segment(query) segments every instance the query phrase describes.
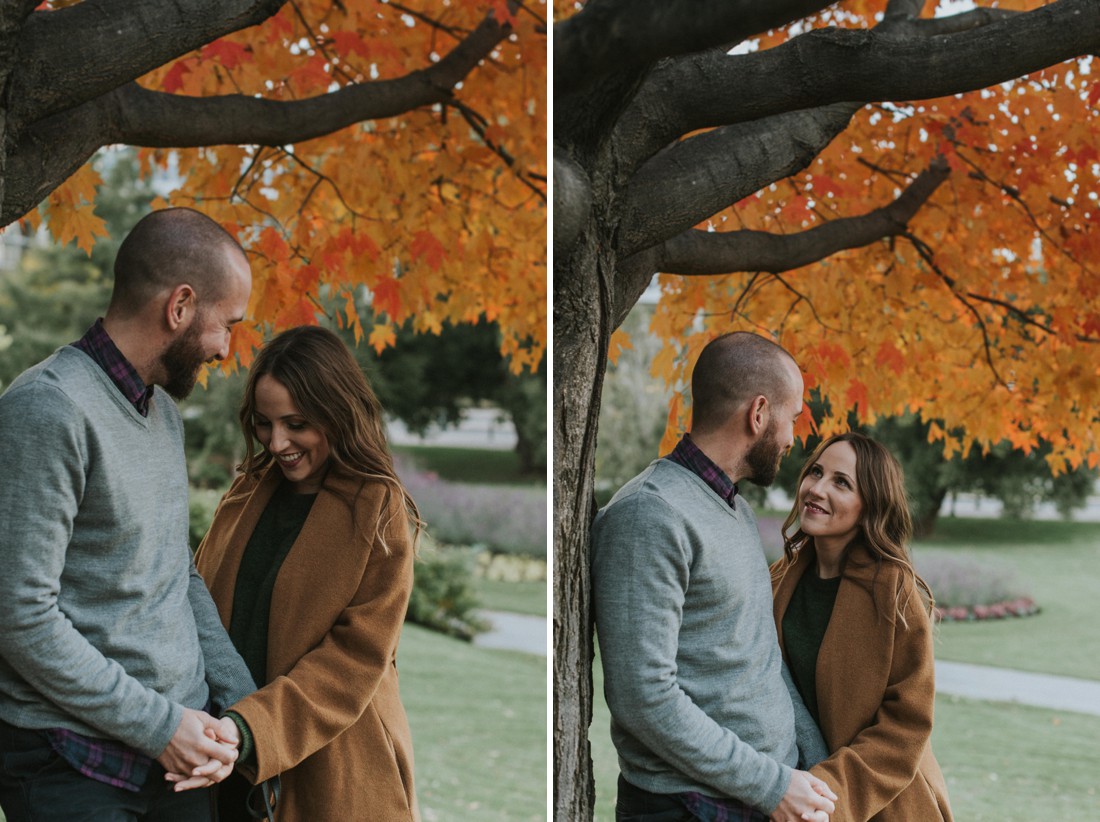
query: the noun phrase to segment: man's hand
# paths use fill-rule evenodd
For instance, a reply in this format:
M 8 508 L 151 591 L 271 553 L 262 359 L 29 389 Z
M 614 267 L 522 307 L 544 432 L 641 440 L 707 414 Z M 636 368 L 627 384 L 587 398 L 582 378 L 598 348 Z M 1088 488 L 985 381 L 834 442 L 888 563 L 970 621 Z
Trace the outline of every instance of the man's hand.
M 835 809 L 834 801 L 838 798 L 825 782 L 810 773 L 796 770 L 793 774 L 790 784 L 785 795 L 771 815 L 771 822 L 827 822 Z
M 239 734 L 235 724 L 228 718 L 217 719 L 204 712 L 185 708 L 183 718 L 167 747 L 157 759 L 166 771 L 165 779 L 176 784 L 175 791 L 208 786 L 221 781 L 229 775 L 238 756 Z

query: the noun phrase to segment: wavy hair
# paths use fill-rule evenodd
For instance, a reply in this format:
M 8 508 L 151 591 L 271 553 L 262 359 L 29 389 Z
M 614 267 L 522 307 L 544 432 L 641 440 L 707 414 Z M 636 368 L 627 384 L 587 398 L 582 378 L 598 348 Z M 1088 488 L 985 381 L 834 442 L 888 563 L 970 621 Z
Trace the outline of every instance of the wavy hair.
M 246 455 L 238 470 L 253 478 L 274 462 L 274 456 L 260 444 L 255 427 L 255 399 L 257 382 L 264 376 L 271 376 L 285 387 L 302 417 L 322 432 L 328 441 L 333 470 L 361 479 L 360 491 L 370 481 L 382 482 L 386 490 L 381 510 L 388 511 L 393 494 L 399 494 L 413 531 L 414 551 L 423 526 L 416 504 L 397 475 L 383 429 L 381 405 L 350 351 L 335 333 L 319 327 L 301 326 L 283 332 L 264 345 L 251 366 L 239 414 Z M 383 536 L 396 514 L 378 523 L 370 537 L 379 539 L 385 551 L 390 551 Z
M 875 578 L 884 563 L 896 564 L 919 591 L 925 611 L 932 614 L 934 601 L 930 588 L 915 570 L 907 547 L 912 537 L 912 524 L 901 466 L 887 448 L 877 441 L 857 432 L 850 432 L 831 437 L 819 444 L 800 471 L 796 486 L 794 506 L 782 525 L 784 544 L 784 561 L 777 565 L 774 573 L 779 574 L 794 561 L 799 551 L 814 539 L 800 528 L 788 535 L 789 531 L 799 519 L 798 490 L 811 469 L 828 447 L 839 442 L 846 442 L 854 449 L 856 456 L 856 483 L 862 507 L 857 533 L 845 551 L 844 562 L 848 561 L 850 545 L 858 543 L 866 549 L 876 565 Z M 904 613 L 904 603 L 899 589 L 894 605 L 894 613 L 904 626 L 908 626 Z

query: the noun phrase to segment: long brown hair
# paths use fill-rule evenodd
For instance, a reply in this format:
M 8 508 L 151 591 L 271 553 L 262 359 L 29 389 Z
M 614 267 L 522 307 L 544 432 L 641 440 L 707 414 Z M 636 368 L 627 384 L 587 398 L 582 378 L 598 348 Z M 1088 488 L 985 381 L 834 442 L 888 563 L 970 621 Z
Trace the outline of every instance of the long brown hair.
M 887 448 L 880 443 L 858 432 L 851 432 L 831 437 L 819 444 L 800 471 L 795 489 L 795 503 L 782 526 L 785 561 L 776 569 L 778 573 L 791 564 L 800 550 L 814 539 L 799 527 L 791 535 L 787 533 L 799 519 L 800 502 L 798 494 L 804 479 L 826 449 L 838 442 L 847 442 L 856 453 L 856 484 L 862 507 L 858 531 L 852 542 L 864 546 L 876 564 L 876 576 L 883 563 L 891 563 L 900 567 L 917 589 L 927 612 L 932 614 L 934 601 L 929 587 L 916 572 L 907 547 L 912 537 L 912 524 L 901 466 Z M 903 625 L 907 625 L 900 589 L 894 605 L 894 613 Z M 850 546 L 844 550 L 846 562 Z
M 325 434 L 328 441 L 333 470 L 361 479 L 364 486 L 368 481 L 380 481 L 386 489 L 382 510 L 389 510 L 391 494 L 400 493 L 406 514 L 414 530 L 413 539 L 415 547 L 423 524 L 416 505 L 396 473 L 383 429 L 381 405 L 350 351 L 335 333 L 319 327 L 303 326 L 284 331 L 264 345 L 251 366 L 239 414 L 247 454 L 238 469 L 248 476 L 255 476 L 274 461 L 273 455 L 260 445 L 255 428 L 255 397 L 257 383 L 262 376 L 271 376 L 285 387 L 302 417 Z M 377 537 L 388 552 L 383 536 L 392 518 L 376 524 L 372 538 Z

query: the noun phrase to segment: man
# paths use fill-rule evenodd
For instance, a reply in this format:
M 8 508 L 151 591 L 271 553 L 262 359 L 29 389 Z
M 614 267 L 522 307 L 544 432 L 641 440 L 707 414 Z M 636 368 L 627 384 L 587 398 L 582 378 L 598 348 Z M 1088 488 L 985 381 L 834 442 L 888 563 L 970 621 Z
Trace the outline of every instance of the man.
M 673 452 L 627 483 L 597 516 L 592 531 L 593 602 L 614 741 L 621 765 L 617 817 L 642 822 L 678 822 L 682 820 L 775 820 L 827 819 L 836 797 L 826 784 L 797 766 L 796 713 L 815 746 L 814 761 L 826 753 L 802 703 L 793 704 L 773 624 L 770 579 L 753 513 L 736 488 L 745 479 L 767 486 L 774 480 L 781 459 L 793 442 L 793 426 L 802 409 L 803 381 L 796 363 L 782 348 L 754 334 L 739 332 L 716 338 L 701 353 L 692 375 L 692 425 Z
M 0 482 L 0 803 L 9 822 L 28 820 L 147 820 L 169 822 L 209 819 L 210 791 L 170 792 L 165 773 L 202 774 L 210 784 L 227 776 L 236 757 L 237 731 L 230 719 L 216 720 L 207 712 L 224 708 L 255 688 L 220 623 L 216 609 L 193 565 L 188 544 L 188 488 L 180 413 L 168 395 L 181 399 L 191 391 L 203 362 L 227 357 L 231 326 L 242 319 L 251 289 L 251 272 L 243 250 L 229 234 L 206 216 L 189 209 L 165 209 L 143 217 L 121 245 L 115 264 L 115 282 L 109 308 L 80 341 L 62 348 L 18 377 L 0 398 L 0 442 L 6 461 Z

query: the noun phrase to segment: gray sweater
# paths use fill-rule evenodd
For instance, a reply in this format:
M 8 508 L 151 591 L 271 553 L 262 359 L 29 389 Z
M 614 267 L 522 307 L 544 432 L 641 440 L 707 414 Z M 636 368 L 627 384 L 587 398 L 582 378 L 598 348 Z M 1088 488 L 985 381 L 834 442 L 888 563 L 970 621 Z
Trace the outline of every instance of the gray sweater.
M 25 728 L 66 728 L 91 736 L 117 739 L 155 758 L 165 749 L 182 717 L 183 707 L 202 709 L 209 699 L 224 708 L 255 688 L 221 624 L 217 611 L 192 562 L 188 542 L 188 491 L 180 413 L 170 398 L 157 387 L 146 418 L 138 414 L 100 367 L 81 351 L 66 346 L 16 379 L 0 399 L 0 449 L 5 456 L 0 490 L 0 720 Z
M 657 460 L 622 488 L 596 518 L 592 533 L 592 576 L 594 609 L 605 681 L 605 693 L 612 716 L 611 732 L 623 776 L 635 786 L 657 793 L 696 791 L 713 796 L 733 796 L 769 814 L 784 796 L 798 760 L 794 711 L 772 617 L 770 577 L 752 510 L 740 496 L 734 510 L 691 471 L 667 460 Z

